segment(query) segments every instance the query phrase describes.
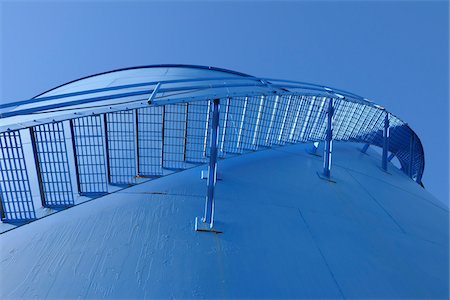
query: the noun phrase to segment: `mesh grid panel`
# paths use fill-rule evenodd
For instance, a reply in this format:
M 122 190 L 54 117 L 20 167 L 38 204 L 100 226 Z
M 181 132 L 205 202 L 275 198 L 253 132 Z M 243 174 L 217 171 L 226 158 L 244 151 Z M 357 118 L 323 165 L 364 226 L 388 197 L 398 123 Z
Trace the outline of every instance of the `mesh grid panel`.
M 164 108 L 163 125 L 164 129 L 163 140 L 163 167 L 169 169 L 181 169 L 186 168 L 185 155 L 186 129 L 187 105 L 183 103 L 184 104 L 179 104 L 165 105 Z
M 56 122 L 33 127 L 31 131 L 33 146 L 37 159 L 42 192 L 43 202 L 44 206 L 49 207 L 65 207 L 74 205 L 74 201 L 70 174 L 63 123 L 61 122 Z
M 138 118 L 137 126 L 138 128 L 138 145 L 139 167 L 139 176 L 161 176 L 163 171 L 162 167 L 163 133 L 163 107 L 150 107 L 137 110 Z
M 36 218 L 30 187 L 23 151 L 21 137 L 19 131 L 8 132 L 0 133 L 0 184 L 1 206 L 1 217 L 3 221 L 10 222 L 18 222 L 31 220 Z
M 108 192 L 107 183 L 107 174 L 105 162 L 106 161 L 105 154 L 103 128 L 101 116 L 90 116 L 71 120 L 71 126 L 74 142 L 78 182 L 80 194 L 85 195 L 103 194 Z
M 109 163 L 108 162 L 110 181 L 111 184 L 132 184 L 136 182 L 136 177 L 137 173 L 136 166 L 136 142 L 135 125 L 136 123 L 134 111 L 123 111 L 121 112 L 107 113 L 105 122 L 107 129 L 107 147 Z

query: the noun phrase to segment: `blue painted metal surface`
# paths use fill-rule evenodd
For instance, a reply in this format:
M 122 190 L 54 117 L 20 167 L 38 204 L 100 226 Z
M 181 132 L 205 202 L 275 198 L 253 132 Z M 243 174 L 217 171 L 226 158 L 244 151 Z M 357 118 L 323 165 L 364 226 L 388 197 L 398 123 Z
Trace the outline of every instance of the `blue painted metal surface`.
M 215 228 L 223 230 L 224 234 L 195 234 L 192 229 L 193 217 L 203 211 L 206 186 L 199 176 L 202 166 L 146 182 L 56 214 L 0 236 L 0 269 L 8 274 L 2 277 L 0 298 L 36 298 L 67 299 L 81 296 L 91 299 L 131 297 L 136 298 L 165 298 L 292 299 L 448 299 L 448 213 L 430 193 L 413 183 L 399 170 L 391 167 L 389 176 L 379 168 L 379 153 L 371 146 L 366 155 L 360 155 L 361 144 L 333 141 L 333 175 L 339 183 L 329 184 L 315 176 L 323 161 L 305 153 L 311 144 L 290 145 L 226 159 L 219 162 L 219 170 L 223 177 L 216 187 Z M 221 103 L 220 115 L 224 114 L 226 101 Z

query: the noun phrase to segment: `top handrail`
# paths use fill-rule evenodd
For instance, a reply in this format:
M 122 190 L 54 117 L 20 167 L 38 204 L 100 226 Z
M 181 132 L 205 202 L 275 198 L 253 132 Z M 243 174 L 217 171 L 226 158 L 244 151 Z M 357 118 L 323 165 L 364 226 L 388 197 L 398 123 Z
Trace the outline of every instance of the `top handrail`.
M 368 99 L 350 92 L 339 89 L 316 84 L 297 81 L 257 77 L 213 77 L 209 78 L 195 78 L 155 81 L 109 87 L 93 89 L 56 95 L 43 97 L 39 97 L 10 103 L 0 104 L 0 109 L 3 109 L 23 105 L 78 96 L 134 88 L 144 87 L 148 86 L 149 88 L 158 84 L 165 85 L 187 83 L 196 83 L 224 81 L 223 84 L 214 84 L 210 88 L 218 88 L 235 87 L 239 84 L 234 84 L 235 81 L 253 82 L 255 86 L 264 87 L 272 89 L 276 92 L 275 88 L 282 89 L 300 89 L 340 95 L 359 101 L 366 102 L 366 104 L 373 104 Z M 187 86 L 173 87 L 169 89 L 160 88 L 162 92 L 195 89 L 199 86 L 191 85 L 193 86 Z M 107 96 L 117 98 L 118 95 L 108 95 L 100 98 L 96 97 L 84 99 L 86 103 L 97 101 L 106 100 Z M 0 114 L 0 118 L 3 118 L 14 115 L 19 115 L 20 109 L 13 114 Z M 74 105 L 70 101 L 68 104 L 60 103 L 59 107 Z M 153 90 L 141 91 L 144 93 L 149 93 Z M 129 96 L 129 94 L 124 93 L 121 97 Z M 207 86 L 201 86 L 201 88 L 208 88 Z M 231 80 L 234 83 L 226 83 Z M 250 83 L 246 85 L 252 86 Z

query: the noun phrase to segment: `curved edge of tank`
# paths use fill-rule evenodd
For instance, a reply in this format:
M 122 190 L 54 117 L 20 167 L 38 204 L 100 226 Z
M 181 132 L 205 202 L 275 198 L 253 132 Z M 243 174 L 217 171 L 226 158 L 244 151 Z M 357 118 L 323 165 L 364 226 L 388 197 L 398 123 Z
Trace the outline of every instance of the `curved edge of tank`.
M 158 68 L 180 68 L 209 70 L 221 72 L 235 75 L 245 77 L 253 77 L 253 76 L 243 73 L 227 69 L 209 66 L 196 65 L 184 64 L 157 64 L 153 65 L 146 65 L 122 68 L 112 70 L 98 73 L 82 77 L 62 84 L 45 91 L 31 98 L 33 99 L 37 98 L 45 94 L 62 87 L 69 84 L 86 79 L 91 78 L 102 75 L 123 71 L 139 69 Z

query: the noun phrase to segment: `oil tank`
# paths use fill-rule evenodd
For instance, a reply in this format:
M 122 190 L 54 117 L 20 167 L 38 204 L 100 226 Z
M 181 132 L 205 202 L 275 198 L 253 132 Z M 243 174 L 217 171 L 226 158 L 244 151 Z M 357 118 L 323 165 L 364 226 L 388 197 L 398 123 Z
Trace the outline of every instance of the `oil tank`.
M 2 298 L 406 298 L 446 299 L 449 295 L 449 255 L 448 207 L 437 200 L 424 188 L 421 179 L 426 165 L 421 140 L 408 124 L 382 106 L 354 93 L 316 84 L 258 77 L 219 68 L 187 65 L 156 65 L 117 70 L 87 77 L 59 86 L 30 99 L 0 105 L 0 189 L 2 222 L 0 226 L 0 294 Z

